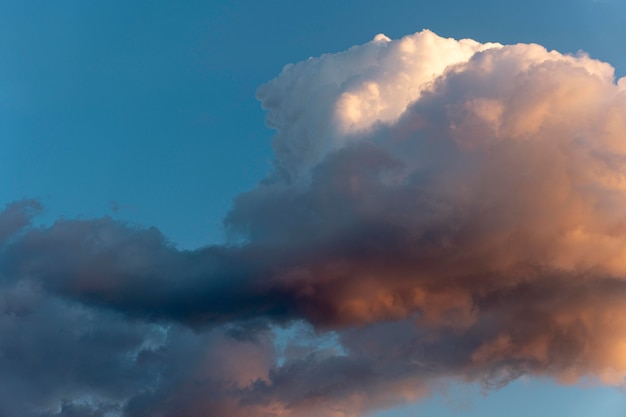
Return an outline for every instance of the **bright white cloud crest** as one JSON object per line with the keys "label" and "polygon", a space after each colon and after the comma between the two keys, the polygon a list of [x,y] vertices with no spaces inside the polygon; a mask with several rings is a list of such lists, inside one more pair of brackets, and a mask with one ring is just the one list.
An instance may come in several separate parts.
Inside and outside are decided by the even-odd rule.
{"label": "bright white cloud crest", "polygon": [[[345,141],[358,138],[358,134],[379,123],[394,123],[405,112],[408,106],[433,87],[433,83],[447,71],[475,66],[467,62],[473,57],[487,71],[491,65],[498,65],[500,71],[519,74],[536,65],[561,62],[583,70],[607,83],[614,83],[613,67],[584,55],[574,56],[564,55],[554,51],[549,52],[539,45],[524,45],[506,46],[496,43],[480,43],[470,39],[458,40],[440,37],[427,29],[395,41],[380,33],[368,44],[355,46],[344,52],[326,55],[286,66],[278,77],[259,88],[257,95],[267,113],[267,124],[278,131],[274,143],[278,165],[294,176],[298,176],[322,160],[328,151],[341,147]],[[484,100],[474,103],[473,112],[496,121],[500,109],[497,102]],[[474,56],[477,52],[503,49],[500,53],[480,59]],[[502,81],[511,79],[505,74],[492,74]],[[500,85],[492,88],[507,87]]]}

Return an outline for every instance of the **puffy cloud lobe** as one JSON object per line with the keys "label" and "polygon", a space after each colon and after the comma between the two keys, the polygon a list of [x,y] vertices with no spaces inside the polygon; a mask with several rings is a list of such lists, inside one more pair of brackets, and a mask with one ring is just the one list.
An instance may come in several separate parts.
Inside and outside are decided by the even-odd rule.
{"label": "puffy cloud lobe", "polygon": [[[49,228],[34,228],[27,223],[37,203],[16,203],[0,214],[2,319],[24,334],[3,338],[0,363],[14,378],[3,380],[11,397],[40,398],[30,415],[103,415],[114,411],[124,415],[309,416],[317,415],[358,416],[378,408],[427,395],[434,381],[444,378],[459,378],[497,387],[521,375],[541,375],[572,383],[587,376],[609,384],[622,384],[626,375],[626,310],[626,236],[625,231],[626,81],[615,82],[612,68],[585,55],[567,56],[536,45],[502,45],[444,39],[426,31],[394,41],[380,35],[367,44],[288,66],[257,93],[275,129],[276,172],[255,189],[237,197],[225,223],[231,231],[242,236],[245,244],[178,252],[156,229],[138,229],[107,219],[58,222]],[[76,332],[55,336],[61,350],[86,352],[57,361],[55,367],[33,362],[52,328],[44,324],[53,319],[58,323],[75,323]],[[300,321],[313,325],[312,343],[303,346],[292,340],[282,360],[274,345],[276,335],[271,323],[280,325]],[[335,348],[316,348],[317,339],[330,332],[339,340]],[[19,410],[19,403],[7,399],[0,414]],[[53,387],[48,382],[56,373],[65,375],[64,383]],[[31,389],[19,384],[27,378],[43,381]],[[106,337],[121,343],[95,345]],[[11,369],[7,358],[22,358]],[[99,363],[101,349],[110,364]],[[129,373],[126,385],[114,382]],[[18,344],[31,339],[31,350]]]}
{"label": "puffy cloud lobe", "polygon": [[450,65],[466,61],[476,52],[499,44],[481,44],[468,38],[460,41],[442,38],[426,30],[417,34],[393,41],[381,34],[365,45],[355,46],[342,53],[325,55],[295,64],[286,65],[279,77],[258,88],[257,97],[267,112],[266,121],[269,126],[278,130],[273,143],[279,173],[293,180],[305,175],[308,170],[323,160],[328,153],[345,145],[350,134],[364,131],[378,122],[393,122],[403,113],[407,105],[419,98],[423,90]]}

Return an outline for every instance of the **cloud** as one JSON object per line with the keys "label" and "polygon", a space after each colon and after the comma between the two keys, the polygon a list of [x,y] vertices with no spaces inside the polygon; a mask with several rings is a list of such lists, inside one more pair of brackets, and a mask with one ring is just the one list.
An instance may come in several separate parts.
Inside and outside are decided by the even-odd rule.
{"label": "cloud", "polygon": [[[276,169],[258,187],[237,197],[224,223],[241,244],[179,251],[155,229],[136,228],[110,219],[61,220],[48,227],[34,227],[29,220],[39,208],[36,202],[16,202],[0,214],[0,324],[3,328],[0,355],[1,386],[0,414],[35,416],[105,415],[214,416],[355,416],[427,395],[435,382],[453,378],[498,387],[522,375],[547,376],[569,384],[587,377],[606,384],[623,384],[626,373],[626,185],[626,80],[615,80],[611,66],[584,55],[564,55],[533,44],[503,45],[441,38],[427,30],[395,41],[381,35],[364,45],[290,65],[257,92],[270,126],[278,130],[273,143]],[[292,337],[281,352],[281,327],[296,323],[307,331],[307,337]]]}
{"label": "cloud", "polygon": [[347,51],[336,54],[329,54],[286,66],[278,77],[259,88],[257,96],[267,113],[266,120],[268,126],[278,130],[273,143],[277,167],[281,173],[294,177],[304,175],[331,151],[341,148],[352,133],[362,132],[378,122],[393,122],[403,113],[407,105],[419,98],[421,94],[447,67],[468,60],[475,52],[497,46],[499,44],[481,44],[468,38],[460,41],[442,38],[426,30],[418,34],[394,42],[382,34],[377,35],[372,42],[351,48]]}

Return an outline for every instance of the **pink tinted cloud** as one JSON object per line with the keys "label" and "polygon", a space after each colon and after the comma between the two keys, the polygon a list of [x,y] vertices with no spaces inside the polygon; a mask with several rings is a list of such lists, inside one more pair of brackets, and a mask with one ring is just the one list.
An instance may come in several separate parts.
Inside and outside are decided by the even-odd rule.
{"label": "pink tinted cloud", "polygon": [[[56,387],[45,382],[61,371],[34,362],[38,349],[0,357],[0,370],[14,381],[33,379],[44,381],[33,389],[7,380],[1,413],[21,409],[13,398],[44,398],[27,416],[68,415],[79,406],[103,415],[113,409],[126,416],[154,415],[275,416],[354,416],[428,395],[433,383],[452,378],[498,387],[522,375],[551,377],[570,384],[586,377],[608,384],[622,385],[626,374],[626,260],[626,92],[623,79],[616,82],[611,66],[583,55],[569,56],[534,45],[503,45],[444,39],[426,31],[394,41],[382,36],[362,46],[285,67],[280,76],[261,87],[258,94],[275,134],[276,170],[256,188],[237,197],[225,225],[245,243],[178,252],[157,230],[136,228],[108,219],[60,221],[50,227],[34,228],[28,224],[30,205],[10,206],[0,217],[0,232],[6,230],[1,254],[0,323],[11,336],[2,340],[9,352],[21,352],[21,340],[44,340],[48,323],[74,323],[77,331],[56,339],[60,348],[73,346],[85,356],[62,356],[72,371]],[[293,346],[281,361],[274,345],[277,326],[306,322],[314,336],[308,345]],[[333,334],[336,347],[317,347],[315,340]],[[91,356],[105,337],[126,341],[104,346],[99,355]],[[117,379],[130,372],[126,385],[118,386]],[[113,359],[105,364],[95,360],[103,355]],[[87,395],[95,400],[86,405],[79,400]]]}

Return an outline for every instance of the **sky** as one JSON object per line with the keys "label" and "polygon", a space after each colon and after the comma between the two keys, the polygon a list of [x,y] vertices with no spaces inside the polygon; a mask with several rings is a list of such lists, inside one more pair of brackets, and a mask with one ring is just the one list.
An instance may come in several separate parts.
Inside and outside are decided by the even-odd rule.
{"label": "sky", "polygon": [[626,4],[610,0],[495,2],[347,1],[343,2],[163,1],[67,1],[0,2],[0,207],[0,307],[0,416],[48,417],[91,416],[388,416],[617,416],[625,413],[626,337],[625,319],[626,244],[623,191],[626,119],[626,76]]}

